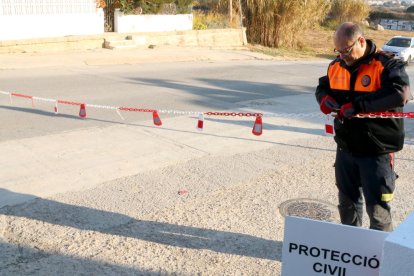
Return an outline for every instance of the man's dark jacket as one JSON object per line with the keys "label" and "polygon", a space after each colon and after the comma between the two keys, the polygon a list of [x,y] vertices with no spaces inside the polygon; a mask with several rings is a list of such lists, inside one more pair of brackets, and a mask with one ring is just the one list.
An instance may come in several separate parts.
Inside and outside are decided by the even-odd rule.
{"label": "man's dark jacket", "polygon": [[[327,75],[320,78],[315,94],[319,104],[324,96],[329,95],[335,99],[340,106],[347,103],[351,102],[356,113],[383,112],[401,112],[405,103],[412,99],[409,84],[409,79],[403,62],[394,58],[393,54],[377,50],[376,45],[370,40],[366,40],[369,52],[352,66],[348,66],[338,57],[330,63]],[[335,119],[334,123],[335,133],[335,140],[339,147],[354,154],[363,156],[389,153],[402,150],[404,142],[404,123],[402,118],[354,118],[348,119]]]}

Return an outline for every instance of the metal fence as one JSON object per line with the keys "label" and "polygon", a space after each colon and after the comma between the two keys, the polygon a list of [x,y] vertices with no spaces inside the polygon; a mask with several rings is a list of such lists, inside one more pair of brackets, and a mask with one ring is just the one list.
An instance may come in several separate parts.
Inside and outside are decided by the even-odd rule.
{"label": "metal fence", "polygon": [[81,14],[96,13],[96,0],[0,0],[0,15],[8,16],[21,15],[33,15],[66,14]]}

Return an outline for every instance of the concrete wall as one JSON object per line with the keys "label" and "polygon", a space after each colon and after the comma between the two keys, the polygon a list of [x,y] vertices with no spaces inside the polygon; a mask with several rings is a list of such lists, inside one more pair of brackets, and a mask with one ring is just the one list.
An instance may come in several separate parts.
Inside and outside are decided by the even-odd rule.
{"label": "concrete wall", "polygon": [[193,14],[162,15],[125,15],[117,9],[114,16],[114,28],[115,32],[123,33],[140,32],[156,32],[175,31],[179,31],[192,30],[193,24]]}
{"label": "concrete wall", "polygon": [[132,36],[138,40],[145,40],[145,47],[151,44],[158,45],[185,46],[212,47],[230,47],[232,48],[247,45],[245,31],[240,29],[214,29],[209,30],[170,32],[140,33],[105,33],[102,35],[76,36],[47,38],[20,40],[0,41],[0,53],[42,52],[69,50],[77,50],[98,49],[103,47],[105,41],[122,40],[128,36]]}
{"label": "concrete wall", "polygon": [[146,45],[154,44],[155,45],[189,46],[208,47],[234,47],[247,45],[245,30],[237,29],[214,29],[212,30],[197,30],[173,32],[146,33],[134,34],[133,38],[141,41],[145,41]]}
{"label": "concrete wall", "polygon": [[8,53],[41,52],[59,51],[70,50],[83,50],[103,48],[104,37],[95,35],[93,36],[73,36],[65,37],[43,38],[34,39],[14,40],[10,40],[0,41],[0,54]]}
{"label": "concrete wall", "polygon": [[399,226],[395,231],[391,232],[385,240],[384,244],[384,248],[383,259],[380,272],[380,276],[393,276],[414,275],[414,213],[411,213],[409,217],[403,222]]}

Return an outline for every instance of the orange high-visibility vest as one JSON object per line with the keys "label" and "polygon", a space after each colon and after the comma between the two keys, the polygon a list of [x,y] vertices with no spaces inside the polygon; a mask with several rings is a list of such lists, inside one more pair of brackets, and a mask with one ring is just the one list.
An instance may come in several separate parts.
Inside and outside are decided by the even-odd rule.
{"label": "orange high-visibility vest", "polygon": [[[372,58],[370,64],[361,64],[359,67],[353,90],[353,91],[358,92],[374,92],[381,87],[381,80],[380,78],[384,68],[383,64],[378,60]],[[340,65],[340,62],[336,62],[329,67],[328,71],[328,75],[330,86],[332,90],[343,91],[350,91],[352,88],[351,79],[351,75],[349,71]]]}

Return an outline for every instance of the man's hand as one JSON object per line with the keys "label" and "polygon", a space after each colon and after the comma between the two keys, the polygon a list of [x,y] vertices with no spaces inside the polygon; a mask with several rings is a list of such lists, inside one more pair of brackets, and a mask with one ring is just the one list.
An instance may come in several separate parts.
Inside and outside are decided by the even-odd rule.
{"label": "man's hand", "polygon": [[341,106],[339,113],[339,117],[341,118],[345,118],[349,119],[353,117],[356,113],[352,103],[351,102],[346,104],[345,104]]}
{"label": "man's hand", "polygon": [[335,99],[328,95],[327,95],[323,97],[320,104],[320,110],[325,114],[329,114],[339,109],[340,108],[339,104],[335,101]]}

